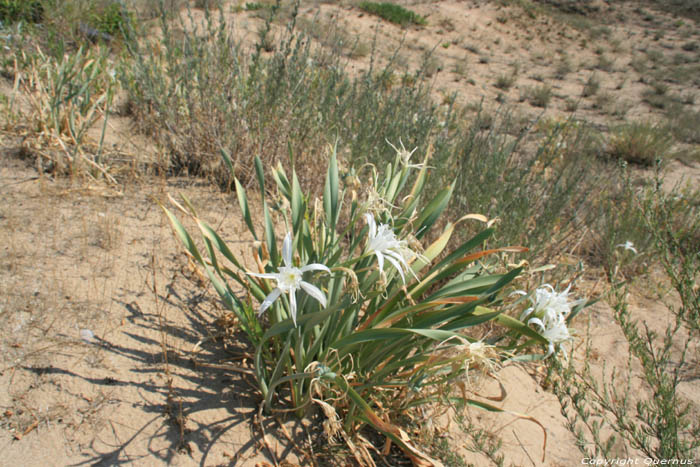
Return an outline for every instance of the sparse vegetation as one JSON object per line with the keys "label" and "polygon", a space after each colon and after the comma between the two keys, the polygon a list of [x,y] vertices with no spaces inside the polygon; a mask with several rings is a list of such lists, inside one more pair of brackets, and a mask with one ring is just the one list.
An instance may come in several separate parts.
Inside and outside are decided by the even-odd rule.
{"label": "sparse vegetation", "polygon": [[512,73],[508,74],[500,74],[496,79],[494,86],[499,89],[506,90],[510,89],[516,81],[516,75]]}
{"label": "sparse vegetation", "polygon": [[[508,441],[511,429],[493,433],[467,407],[502,411],[484,400],[478,380],[527,369],[535,381],[560,399],[563,417],[524,414],[550,431],[568,423],[583,457],[607,459],[622,455],[696,459],[699,453],[695,377],[698,329],[697,288],[699,237],[697,177],[700,149],[698,40],[694,20],[669,17],[664,11],[689,12],[687,0],[645,3],[643,10],[625,2],[499,0],[489,22],[470,22],[438,3],[415,8],[431,20],[394,4],[366,2],[356,7],[305,3],[114,0],[0,0],[0,105],[3,131],[0,229],[7,251],[0,260],[0,314],[7,322],[0,378],[8,386],[0,426],[15,438],[8,450],[26,449],[20,438],[70,426],[66,443],[93,446],[77,429],[99,424],[107,404],[121,403],[120,412],[163,410],[166,426],[134,435],[134,427],[113,423],[115,453],[98,453],[89,463],[128,461],[120,449],[133,435],[174,456],[179,451],[208,466],[228,429],[210,437],[211,419],[221,413],[253,428],[250,450],[223,463],[278,461],[275,445],[286,444],[290,462],[338,465],[440,460],[446,465],[527,465],[533,439]],[[594,315],[578,314],[585,302],[564,306],[566,336],[552,339],[552,316],[536,312],[538,295],[581,297],[589,292],[601,299]],[[189,255],[176,254],[152,200],[179,213],[173,224]],[[382,265],[371,237],[391,236],[400,250]],[[280,409],[306,418],[302,436],[286,433]],[[111,371],[136,362],[155,374],[146,384],[140,374]],[[328,265],[299,273],[306,287],[280,276],[310,263]],[[110,398],[109,385],[123,385],[122,403]],[[402,40],[390,23],[413,27]],[[36,404],[60,391],[62,396],[45,408]],[[624,344],[611,355],[606,350],[614,337]],[[267,297],[272,305],[260,317],[256,312]],[[204,234],[194,241],[184,228]],[[569,360],[549,354],[568,350]],[[522,363],[503,370],[513,357]],[[212,281],[218,300],[205,288]],[[503,392],[513,392],[506,375]],[[137,387],[138,403],[128,397]]]}
{"label": "sparse vegetation", "polygon": [[362,10],[380,17],[390,22],[404,26],[411,24],[422,26],[427,24],[426,19],[403,7],[392,3],[380,3],[363,1],[359,6]]}
{"label": "sparse vegetation", "polygon": [[582,93],[582,97],[589,97],[593,96],[597,94],[600,88],[600,81],[598,77],[593,73],[586,82],[583,88]]}
{"label": "sparse vegetation", "polygon": [[0,0],[0,22],[5,23],[14,23],[18,21],[23,21],[27,22],[38,23],[43,20],[44,12],[44,8],[42,4],[39,0]]}
{"label": "sparse vegetation", "polygon": [[613,130],[607,144],[607,152],[610,157],[621,159],[631,163],[647,166],[653,166],[670,155],[672,144],[672,138],[665,129],[659,126],[648,123],[633,122],[619,126]]}
{"label": "sparse vegetation", "polygon": [[530,103],[532,105],[536,107],[547,107],[549,104],[553,95],[551,86],[546,84],[541,85],[529,88],[527,92],[527,99]]}

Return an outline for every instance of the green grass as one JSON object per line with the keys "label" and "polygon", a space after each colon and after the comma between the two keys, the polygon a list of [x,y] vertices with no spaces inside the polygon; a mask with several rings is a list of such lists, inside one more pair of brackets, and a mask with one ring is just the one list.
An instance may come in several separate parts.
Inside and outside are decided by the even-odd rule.
{"label": "green grass", "polygon": [[390,22],[404,26],[411,24],[422,26],[427,24],[427,20],[423,17],[399,5],[391,3],[363,2],[359,4],[359,8],[369,13],[380,17]]}
{"label": "green grass", "polygon": [[7,24],[11,24],[20,21],[34,23],[38,23],[42,21],[44,16],[44,8],[41,2],[37,0],[0,0],[0,22]]}

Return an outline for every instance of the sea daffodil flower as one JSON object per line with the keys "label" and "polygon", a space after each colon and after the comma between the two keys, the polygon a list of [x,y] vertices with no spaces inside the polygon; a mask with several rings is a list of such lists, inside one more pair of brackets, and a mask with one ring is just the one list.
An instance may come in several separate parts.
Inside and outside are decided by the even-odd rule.
{"label": "sea daffodil flower", "polygon": [[278,273],[256,273],[248,272],[249,275],[267,279],[274,279],[277,283],[277,287],[265,297],[258,311],[258,317],[267,310],[282,293],[289,293],[289,298],[291,315],[295,326],[297,313],[296,291],[301,288],[320,303],[324,309],[327,303],[325,294],[317,287],[307,282],[302,280],[303,273],[316,270],[324,271],[330,274],[330,269],[324,265],[316,263],[303,266],[298,268],[293,265],[292,260],[292,234],[288,232],[283,241],[282,254],[284,265],[278,268]]}
{"label": "sea daffodil flower", "polygon": [[624,250],[628,250],[633,252],[636,256],[639,253],[632,242],[628,240],[624,244],[620,244],[616,245],[616,248],[623,248]]}
{"label": "sea daffodil flower", "polygon": [[[536,326],[539,330],[542,336],[549,342],[548,347],[548,352],[545,357],[549,357],[555,351],[555,345],[565,342],[572,339],[566,321],[567,318],[571,312],[571,305],[568,299],[568,294],[570,286],[562,292],[556,292],[552,286],[547,283],[536,289],[534,299],[531,297],[532,306],[524,311],[519,319],[523,321],[529,317],[526,324]],[[524,292],[520,291],[518,293],[524,294]]]}
{"label": "sea daffodil flower", "polygon": [[365,216],[369,229],[368,251],[376,255],[380,272],[383,272],[384,259],[390,262],[398,271],[404,284],[405,280],[404,269],[411,272],[417,278],[415,274],[408,264],[406,258],[410,259],[416,255],[407,245],[407,241],[397,239],[390,225],[382,224],[377,225],[373,215],[366,212]]}

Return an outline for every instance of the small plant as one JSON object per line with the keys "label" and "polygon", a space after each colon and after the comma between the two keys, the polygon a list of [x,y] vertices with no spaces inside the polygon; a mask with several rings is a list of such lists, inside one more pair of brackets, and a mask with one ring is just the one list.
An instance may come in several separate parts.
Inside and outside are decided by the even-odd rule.
{"label": "small plant", "polygon": [[582,92],[582,97],[590,97],[594,95],[599,91],[600,87],[600,81],[598,77],[594,74],[592,74],[584,85]]}
{"label": "small plant", "polygon": [[671,109],[667,114],[668,122],[666,126],[668,129],[679,141],[690,144],[700,144],[700,111],[686,109],[673,111]]}
{"label": "small plant", "polygon": [[467,65],[466,60],[458,60],[453,63],[453,73],[458,76],[454,79],[458,80],[464,77],[466,77],[467,73]]}
{"label": "small plant", "polygon": [[567,57],[565,57],[557,64],[554,75],[555,79],[562,80],[569,74],[573,71],[573,66],[570,59]]}
{"label": "small plant", "polygon": [[[108,61],[108,51],[97,48],[82,48],[57,60],[40,52],[27,63],[26,79],[20,81],[29,98],[32,110],[30,116],[35,123],[36,133],[42,137],[47,137],[60,144],[65,153],[63,158],[53,160],[53,169],[59,172],[66,169],[73,173],[80,167],[86,168],[88,172],[97,171],[113,181],[101,165],[102,147],[108,119],[108,114],[116,87],[115,71],[110,68]],[[89,157],[82,153],[88,130],[101,118],[103,118],[100,140],[95,155]]]}
{"label": "small plant", "polygon": [[496,78],[496,82],[494,84],[495,87],[502,90],[507,90],[511,88],[515,82],[516,78],[515,74],[509,73],[511,74],[501,74]]}
{"label": "small plant", "polygon": [[[550,326],[544,322],[544,336],[495,308],[502,305],[501,291],[522,271],[518,268],[497,273],[484,259],[493,253],[525,251],[520,246],[472,252],[493,233],[489,228],[445,255],[444,251],[459,222],[482,217],[468,215],[454,224],[448,223],[426,248],[421,246],[448,203],[455,185],[444,188],[422,208],[420,199],[427,182],[427,156],[422,163],[411,162],[412,153],[401,144],[382,179],[373,167],[362,197],[347,201],[346,191],[362,189],[354,169],[343,175],[337,170],[336,149],[332,148],[322,200],[315,200],[303,193],[295,171],[290,180],[281,166],[272,171],[282,203],[263,199],[260,208],[264,223],[264,233],[255,228],[247,195],[236,178],[235,187],[243,218],[256,242],[252,262],[235,257],[222,238],[198,216],[186,197],[180,211],[194,220],[204,238],[205,257],[181,223],[167,208],[163,208],[191,257],[203,268],[227,308],[238,318],[241,328],[255,348],[255,377],[267,411],[276,406],[286,406],[299,412],[310,403],[322,406],[328,420],[324,427],[328,437],[353,435],[365,424],[371,425],[415,458],[428,460],[395,423],[398,415],[411,407],[448,399],[471,403],[464,371],[488,371],[500,352],[515,351],[520,335],[552,349],[564,340],[549,333]],[[504,326],[511,336],[498,347],[467,335],[468,328],[492,320]],[[279,249],[270,210],[271,206],[289,206],[279,212],[287,232]],[[531,325],[548,315],[547,307],[539,309],[537,299],[528,315]],[[256,159],[255,166],[260,193],[267,193],[261,159]],[[246,293],[237,293],[227,282],[236,282]],[[231,159],[224,153],[225,160],[232,170]],[[257,265],[252,271],[243,264]],[[408,177],[416,171],[412,185]]]}
{"label": "small plant", "polygon": [[552,95],[553,95],[551,86],[546,84],[541,85],[529,88],[527,95],[527,98],[531,105],[544,108],[548,106],[551,100]]}
{"label": "small plant", "polygon": [[269,9],[271,7],[270,5],[258,2],[247,2],[244,6],[244,10],[249,11],[256,11],[265,9]]}
{"label": "small plant", "polygon": [[669,155],[673,142],[672,138],[664,128],[647,123],[634,122],[617,127],[611,133],[607,145],[607,153],[610,157],[645,166],[653,166],[657,161],[665,159]]}
{"label": "small plant", "polygon": [[598,61],[596,65],[596,68],[607,72],[611,72],[613,70],[614,60],[609,59],[606,55],[603,54],[598,57]]}
{"label": "small plant", "polygon": [[579,104],[578,100],[570,98],[565,99],[565,110],[568,112],[573,112],[577,110],[578,108],[578,104]]}
{"label": "small plant", "polygon": [[44,13],[44,8],[42,4],[39,0],[0,0],[0,23],[9,24],[21,21],[33,23],[39,23],[43,21]]}
{"label": "small plant", "polygon": [[[609,300],[614,310],[614,318],[629,346],[630,363],[635,362],[641,370],[635,371],[631,364],[626,368],[608,368],[602,382],[594,376],[589,362],[593,350],[589,339],[583,357],[584,367],[575,368],[573,358],[565,367],[559,359],[552,362],[548,378],[562,405],[562,413],[568,418],[568,428],[576,437],[582,454],[590,458],[610,458],[633,449],[650,458],[677,459],[693,459],[700,455],[700,425],[693,407],[683,395],[680,386],[689,376],[687,372],[694,360],[689,344],[698,338],[700,327],[700,298],[695,283],[700,267],[700,258],[695,247],[687,247],[697,241],[698,221],[697,208],[679,201],[680,192],[663,193],[658,172],[656,178],[645,186],[630,191],[631,208],[637,221],[634,229],[651,240],[647,242],[648,256],[659,259],[665,274],[664,278],[676,292],[680,302],[678,306],[667,305],[668,318],[663,322],[661,332],[655,331],[645,322],[638,319],[629,307],[628,288],[620,274],[623,258],[643,254],[629,242],[620,243],[617,265],[610,270],[609,277],[612,284]],[[659,291],[658,302],[665,303],[661,297],[667,293]]]}
{"label": "small plant", "polygon": [[700,50],[700,43],[696,41],[691,41],[683,44],[681,47],[684,51],[689,52],[694,52]]}
{"label": "small plant", "polygon": [[369,13],[380,17],[390,22],[404,26],[411,24],[422,26],[426,25],[427,23],[425,18],[399,5],[391,3],[384,3],[368,2],[367,1],[360,3],[359,8]]}
{"label": "small plant", "polygon": [[96,30],[111,37],[121,36],[128,37],[131,30],[130,23],[133,19],[131,15],[121,3],[115,1],[107,4],[103,9],[95,11],[90,18],[92,24]]}

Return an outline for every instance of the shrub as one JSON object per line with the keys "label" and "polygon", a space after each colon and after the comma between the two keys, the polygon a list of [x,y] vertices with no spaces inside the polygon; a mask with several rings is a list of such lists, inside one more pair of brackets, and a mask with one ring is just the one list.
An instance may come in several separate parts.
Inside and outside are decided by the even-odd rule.
{"label": "shrub", "polygon": [[607,143],[607,152],[610,157],[645,166],[651,166],[669,155],[673,141],[667,130],[656,125],[645,123],[634,122],[617,127],[611,133]]}
{"label": "shrub", "polygon": [[413,24],[422,26],[427,24],[426,19],[412,11],[408,10],[402,6],[391,3],[386,3],[366,2],[367,1],[360,3],[359,7],[363,10],[369,13],[380,17],[390,22],[404,26],[409,24]]}

